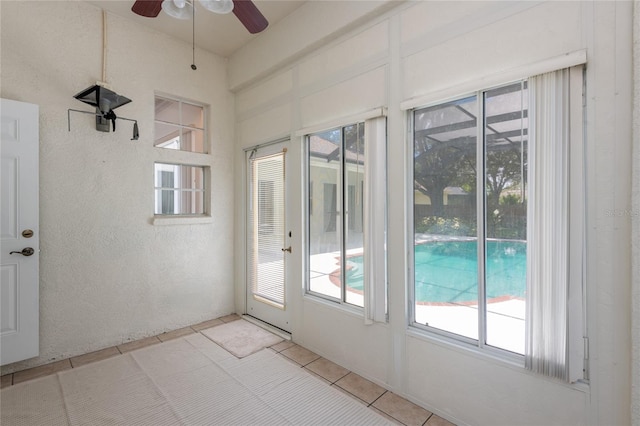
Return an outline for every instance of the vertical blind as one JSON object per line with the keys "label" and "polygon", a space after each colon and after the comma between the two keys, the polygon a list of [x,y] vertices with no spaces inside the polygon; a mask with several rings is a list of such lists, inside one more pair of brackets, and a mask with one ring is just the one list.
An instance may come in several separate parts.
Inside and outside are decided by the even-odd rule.
{"label": "vertical blind", "polygon": [[[579,226],[582,222],[580,199],[579,175],[571,177],[571,173],[581,162],[581,140],[577,137],[580,126],[571,126],[572,114],[580,114],[580,96],[572,103],[571,86],[582,89],[581,70],[563,69],[554,72],[542,74],[529,79],[530,100],[529,199],[530,203],[527,233],[530,237],[527,271],[527,331],[525,355],[525,364],[527,368],[537,373],[571,382],[582,378],[583,345],[581,340],[583,334],[581,305],[582,291],[581,258],[582,232]],[[577,249],[579,255],[571,256]],[[569,130],[576,130],[575,135]]]}
{"label": "vertical blind", "polygon": [[249,224],[248,228],[249,278],[253,295],[267,300],[281,307],[285,306],[285,258],[283,249],[285,241],[284,218],[285,205],[284,176],[285,152],[262,157],[257,156],[249,161],[250,173]]}
{"label": "vertical blind", "polygon": [[364,273],[365,317],[365,323],[370,324],[374,322],[386,322],[387,306],[386,238],[387,222],[387,160],[386,117],[382,116],[369,119],[365,121],[365,135],[367,146],[365,153],[364,218],[364,245],[365,269]]}

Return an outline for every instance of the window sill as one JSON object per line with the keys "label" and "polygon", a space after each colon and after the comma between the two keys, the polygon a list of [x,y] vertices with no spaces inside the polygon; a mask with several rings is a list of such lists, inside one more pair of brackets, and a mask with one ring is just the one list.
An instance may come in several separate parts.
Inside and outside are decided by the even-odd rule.
{"label": "window sill", "polygon": [[175,216],[154,216],[152,220],[152,224],[160,226],[169,225],[185,225],[202,224],[206,224],[213,223],[213,217],[205,215],[193,216],[182,216],[179,215]]}
{"label": "window sill", "polygon": [[530,375],[542,380],[585,393],[590,393],[590,387],[588,382],[580,381],[573,383],[568,383],[552,378],[531,372],[524,367],[524,356],[521,360],[517,360],[518,356],[503,355],[498,352],[489,350],[482,350],[476,347],[460,341],[423,330],[413,326],[409,325],[406,330],[406,336],[425,342],[437,345],[480,360],[491,362],[492,364],[504,367],[522,374]]}

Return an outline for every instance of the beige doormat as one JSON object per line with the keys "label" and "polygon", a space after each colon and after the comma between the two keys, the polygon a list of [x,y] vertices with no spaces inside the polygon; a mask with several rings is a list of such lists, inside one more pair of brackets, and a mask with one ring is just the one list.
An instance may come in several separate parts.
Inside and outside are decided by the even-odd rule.
{"label": "beige doormat", "polygon": [[201,331],[205,335],[213,341],[237,357],[242,358],[259,351],[264,348],[282,342],[282,338],[259,327],[245,320],[238,320]]}

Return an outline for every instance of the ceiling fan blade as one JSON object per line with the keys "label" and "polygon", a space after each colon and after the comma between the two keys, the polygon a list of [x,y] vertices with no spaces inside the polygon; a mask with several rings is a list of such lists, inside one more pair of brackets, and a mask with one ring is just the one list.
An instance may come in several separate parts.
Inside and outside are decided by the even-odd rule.
{"label": "ceiling fan blade", "polygon": [[161,10],[162,0],[137,0],[132,7],[131,10],[138,15],[152,18],[157,17]]}
{"label": "ceiling fan blade", "polygon": [[251,0],[233,0],[234,5],[233,12],[239,20],[247,29],[250,33],[255,34],[264,30],[268,25],[268,21]]}

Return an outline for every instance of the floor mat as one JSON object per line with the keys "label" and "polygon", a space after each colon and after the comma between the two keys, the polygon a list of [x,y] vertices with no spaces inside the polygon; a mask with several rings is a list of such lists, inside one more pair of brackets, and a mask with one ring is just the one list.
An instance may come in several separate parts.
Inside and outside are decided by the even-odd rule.
{"label": "floor mat", "polygon": [[0,424],[25,426],[78,425],[200,426],[205,425],[342,425],[358,426],[391,425],[385,418],[271,350],[263,350],[243,358],[237,358],[201,334],[194,334],[182,338],[136,350],[129,353],[2,389],[0,393]]}
{"label": "floor mat", "polygon": [[237,357],[242,358],[259,351],[264,348],[281,342],[283,339],[278,336],[263,329],[245,320],[237,320],[202,331],[200,332]]}

